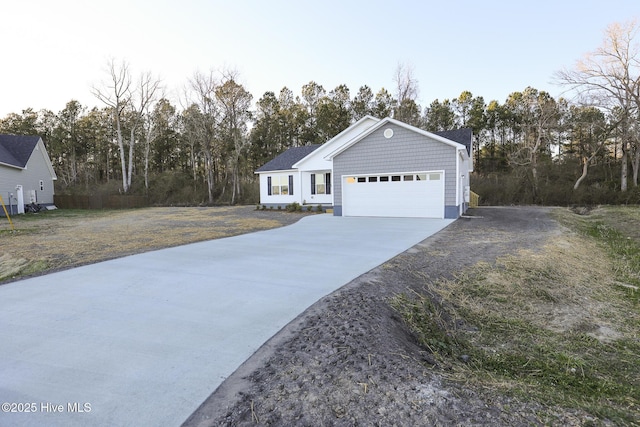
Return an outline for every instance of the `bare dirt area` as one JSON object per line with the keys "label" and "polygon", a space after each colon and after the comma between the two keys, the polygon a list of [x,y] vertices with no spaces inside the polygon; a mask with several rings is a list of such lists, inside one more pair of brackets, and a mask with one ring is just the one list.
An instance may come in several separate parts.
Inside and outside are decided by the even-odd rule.
{"label": "bare dirt area", "polygon": [[[525,250],[532,255],[567,231],[551,217],[551,208],[529,207],[482,208],[467,212],[473,218],[462,218],[434,236],[350,283],[316,303],[263,346],[259,351],[221,385],[188,421],[184,426],[247,426],[252,425],[299,426],[516,425],[601,425],[585,411],[514,397],[500,391],[501,387],[485,387],[455,374],[451,366],[419,343],[414,332],[410,330],[390,302],[397,295],[425,291],[425,284],[453,279],[464,270],[478,264],[495,266],[498,259]],[[475,327],[460,319],[450,319],[459,328],[473,333]],[[433,293],[432,299],[442,298]]]}
{"label": "bare dirt area", "polygon": [[166,207],[125,210],[91,211],[53,211],[12,217],[15,229],[11,231],[7,218],[0,218],[0,245],[3,249],[0,253],[0,282],[120,257],[137,253],[201,241],[226,237],[283,226],[297,221],[305,214],[280,211],[258,210],[251,206],[236,206],[232,207]]}

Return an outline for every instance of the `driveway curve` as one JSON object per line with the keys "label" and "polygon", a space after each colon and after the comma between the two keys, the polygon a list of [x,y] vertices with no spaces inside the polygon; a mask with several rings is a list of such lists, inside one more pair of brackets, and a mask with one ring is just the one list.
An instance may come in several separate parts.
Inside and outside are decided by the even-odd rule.
{"label": "driveway curve", "polygon": [[314,302],[449,225],[453,220],[410,218],[352,218],[316,215],[306,217],[292,225],[276,229],[160,250],[85,266],[0,286],[0,425],[25,426],[115,426],[180,425],[225,379],[266,341]]}

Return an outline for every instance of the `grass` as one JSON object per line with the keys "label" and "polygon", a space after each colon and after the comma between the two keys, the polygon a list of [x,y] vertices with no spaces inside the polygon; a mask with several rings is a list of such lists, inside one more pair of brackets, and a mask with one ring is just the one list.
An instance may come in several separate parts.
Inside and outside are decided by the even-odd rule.
{"label": "grass", "polygon": [[9,222],[0,217],[0,247],[9,248],[0,258],[0,282],[27,276],[96,262],[142,252],[207,240],[216,239],[261,230],[278,227],[286,223],[286,213],[257,213],[249,206],[232,206],[234,207],[147,208],[124,210],[57,210],[33,214],[17,215],[12,218],[16,230],[11,230]]}
{"label": "grass", "polygon": [[[569,230],[552,239],[540,250],[526,250],[498,259],[494,265],[480,263],[451,280],[427,281],[420,293],[396,295],[391,302],[421,342],[446,369],[451,380],[465,382],[471,386],[539,403],[548,408],[578,409],[589,414],[601,423],[612,422],[617,425],[638,425],[640,406],[640,306],[637,287],[640,283],[640,233],[640,214],[637,208],[602,208],[587,216],[579,216],[568,211],[557,210],[557,220]],[[624,218],[624,226],[620,227],[620,218]]]}

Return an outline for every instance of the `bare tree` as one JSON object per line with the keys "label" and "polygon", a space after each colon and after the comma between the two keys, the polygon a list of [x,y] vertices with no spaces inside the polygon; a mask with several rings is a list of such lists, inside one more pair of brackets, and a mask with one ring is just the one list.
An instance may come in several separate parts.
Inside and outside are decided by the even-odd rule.
{"label": "bare tree", "polygon": [[399,105],[406,100],[416,101],[419,94],[419,81],[415,78],[413,66],[399,63],[395,71],[393,80],[396,84],[396,98]]}
{"label": "bare tree", "polygon": [[[111,109],[116,126],[116,138],[120,157],[122,174],[123,192],[127,193],[131,186],[134,160],[134,149],[138,127],[142,124],[144,115],[150,104],[156,99],[160,86],[160,81],[152,77],[150,73],[141,74],[138,84],[133,87],[129,65],[124,61],[119,64],[113,59],[107,64],[110,79],[102,88],[94,87],[92,91],[94,95]],[[125,152],[123,133],[123,123],[127,114],[130,119],[128,124],[130,134],[128,144],[128,159]]]}
{"label": "bare tree", "polygon": [[519,113],[522,125],[523,140],[519,148],[509,156],[509,160],[512,165],[523,166],[528,166],[531,170],[534,194],[537,194],[538,186],[539,155],[547,150],[550,139],[550,132],[556,127],[559,116],[558,106],[554,98],[544,91],[540,92],[528,86],[522,93],[518,92],[512,93],[507,101],[513,109]]}
{"label": "bare tree", "polygon": [[191,114],[187,117],[191,122],[186,125],[191,131],[195,133],[195,137],[200,143],[201,152],[205,161],[205,167],[208,191],[208,201],[210,204],[214,202],[215,176],[215,166],[219,156],[221,148],[217,142],[217,130],[220,120],[220,113],[215,94],[218,84],[213,72],[211,70],[207,76],[197,71],[189,81],[186,95],[188,104],[197,110],[198,114]]}
{"label": "bare tree", "polygon": [[152,119],[152,111],[157,104],[157,100],[164,97],[159,80],[152,80],[150,74],[142,75],[140,81],[141,105],[140,103],[141,110],[140,121],[142,122],[142,126],[144,141],[144,173],[145,187],[148,191],[149,169],[149,159],[151,148],[151,143],[157,134],[157,130]]}
{"label": "bare tree", "polygon": [[617,127],[619,123],[613,120],[608,123],[603,112],[599,109],[593,106],[571,106],[569,111],[570,115],[569,119],[571,148],[580,159],[582,167],[582,172],[574,184],[573,189],[577,190],[588,174],[589,168],[596,158],[600,155],[607,145],[613,129]]}
{"label": "bare tree", "polygon": [[216,98],[220,105],[221,114],[221,135],[231,154],[229,158],[229,169],[231,170],[232,184],[232,189],[231,204],[235,203],[236,197],[241,192],[240,179],[240,163],[242,156],[248,148],[249,140],[247,137],[247,123],[251,116],[250,110],[252,96],[244,87],[236,82],[237,72],[226,72],[223,77],[223,83],[215,90]]}
{"label": "bare tree", "polygon": [[[160,80],[152,77],[151,73],[147,72],[140,75],[136,92],[133,97],[135,103],[132,102],[132,122],[130,128],[129,153],[128,174],[127,173],[128,187],[130,187],[133,170],[134,147],[136,140],[136,132],[141,126],[145,140],[145,146],[148,146],[152,137],[151,128],[145,127],[145,118],[148,116],[153,104],[158,98],[161,91]],[[148,162],[148,147],[145,150],[145,186],[148,188],[147,166]],[[151,120],[146,120],[146,123],[150,124]]]}
{"label": "bare tree", "polygon": [[115,60],[111,59],[108,65],[108,72],[110,76],[110,80],[104,83],[101,88],[93,86],[92,93],[111,110],[116,127],[116,142],[118,146],[121,164],[123,191],[128,192],[130,180],[127,177],[127,172],[126,161],[122,131],[122,122],[124,112],[131,100],[131,78],[128,65],[125,61],[117,65]]}
{"label": "bare tree", "polygon": [[555,75],[556,80],[561,84],[575,90],[586,104],[596,105],[611,112],[616,112],[616,116],[620,117],[620,123],[622,139],[621,144],[622,157],[621,162],[621,191],[627,191],[629,154],[636,153],[632,162],[634,170],[634,185],[637,185],[638,170],[640,166],[640,150],[638,138],[634,138],[632,130],[640,118],[640,49],[636,39],[640,31],[640,27],[635,19],[625,23],[614,23],[606,29],[604,42],[598,49],[585,55],[583,59],[577,61],[574,69],[558,71]]}
{"label": "bare tree", "polygon": [[179,124],[189,156],[189,161],[195,188],[197,178],[198,166],[201,154],[199,132],[197,126],[200,121],[199,117],[201,113],[197,105],[194,104],[184,109],[179,117]]}
{"label": "bare tree", "polygon": [[419,91],[419,86],[418,81],[415,77],[413,67],[402,64],[398,64],[393,79],[396,84],[396,98],[397,102],[394,111],[394,118],[401,121],[417,126],[421,126],[421,109],[417,102]]}

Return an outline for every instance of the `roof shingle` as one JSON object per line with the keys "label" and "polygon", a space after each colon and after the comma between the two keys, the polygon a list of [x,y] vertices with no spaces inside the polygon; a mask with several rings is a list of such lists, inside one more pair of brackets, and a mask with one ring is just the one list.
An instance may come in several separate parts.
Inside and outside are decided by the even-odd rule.
{"label": "roof shingle", "polygon": [[462,128],[458,129],[445,131],[432,132],[435,134],[461,144],[465,146],[469,155],[471,155],[472,133],[472,129],[468,128]]}
{"label": "roof shingle", "polygon": [[263,172],[281,170],[291,170],[293,165],[320,147],[321,145],[317,144],[315,145],[311,145],[299,147],[294,147],[290,148],[279,155],[256,170],[256,172]]}
{"label": "roof shingle", "polygon": [[2,163],[21,168],[25,167],[40,138],[39,136],[28,136],[16,135],[0,134],[0,163]]}

